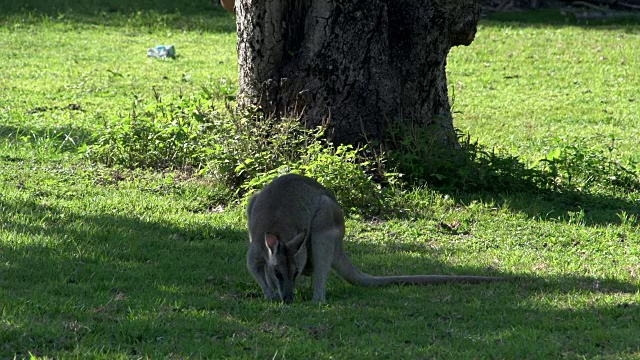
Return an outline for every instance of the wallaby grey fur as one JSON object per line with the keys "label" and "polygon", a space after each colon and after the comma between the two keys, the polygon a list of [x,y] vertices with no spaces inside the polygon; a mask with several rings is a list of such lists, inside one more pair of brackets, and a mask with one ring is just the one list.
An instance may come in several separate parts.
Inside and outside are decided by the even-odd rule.
{"label": "wallaby grey fur", "polygon": [[474,283],[501,280],[496,277],[432,275],[374,276],[362,272],[350,262],[343,249],[343,239],[345,232],[344,214],[332,193],[313,179],[295,174],[289,174],[277,178],[250,199],[247,209],[250,242],[247,257],[248,269],[263,290],[266,298],[291,303],[294,298],[295,281],[300,274],[313,275],[313,301],[324,302],[326,298],[326,283],[331,267],[351,284],[371,287],[392,284],[420,284],[424,285],[448,282],[459,282]]}

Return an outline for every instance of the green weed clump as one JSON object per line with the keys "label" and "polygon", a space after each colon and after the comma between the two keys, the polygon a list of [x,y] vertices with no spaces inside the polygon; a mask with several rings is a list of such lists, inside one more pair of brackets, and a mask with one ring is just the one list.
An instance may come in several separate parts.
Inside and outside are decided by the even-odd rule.
{"label": "green weed clump", "polygon": [[211,178],[226,191],[228,200],[252,193],[277,176],[289,172],[304,174],[315,178],[334,191],[346,210],[365,209],[372,211],[381,205],[381,186],[373,180],[372,162],[365,159],[363,154],[366,149],[345,145],[335,146],[325,139],[323,128],[308,129],[295,118],[274,119],[252,111],[239,111],[228,104],[219,106],[215,97],[179,97],[175,100],[164,101],[158,94],[149,103],[137,97],[129,114],[113,121],[106,122],[95,134],[95,142],[85,148],[89,159],[113,166],[159,170],[176,169]]}
{"label": "green weed clump", "polygon": [[614,157],[616,137],[610,136],[610,142],[605,149],[592,146],[585,146],[576,142],[568,142],[562,139],[555,139],[557,145],[543,158],[534,163],[533,167],[541,169],[553,178],[553,185],[559,188],[567,188],[573,190],[605,190],[610,189],[628,191],[636,191],[640,189],[640,164],[632,159],[622,160]]}
{"label": "green weed clump", "polygon": [[585,146],[556,139],[557,145],[543,157],[531,163],[526,162],[516,155],[480,144],[478,141],[472,141],[469,135],[457,131],[458,149],[445,148],[434,143],[430,128],[418,128],[401,125],[392,125],[389,130],[386,143],[388,162],[411,183],[425,183],[432,186],[465,192],[485,191],[490,192],[534,192],[542,190],[598,192],[605,191],[621,191],[630,192],[640,190],[640,169],[638,162],[631,159],[623,161],[614,157],[615,145],[615,138],[611,137],[611,142],[605,150],[594,146]]}
{"label": "green weed clump", "polygon": [[[640,188],[640,171],[637,162],[616,160],[614,137],[606,149],[570,144],[560,138],[545,156],[532,163],[527,163],[516,155],[482,145],[461,132],[457,133],[459,149],[445,149],[434,143],[430,128],[419,128],[396,125],[391,126],[384,146],[385,152],[380,154],[367,147],[337,146],[326,140],[323,128],[308,129],[295,118],[276,119],[264,116],[257,111],[239,111],[217,96],[182,96],[165,101],[157,92],[151,102],[137,97],[129,114],[105,123],[95,133],[93,143],[85,148],[90,159],[112,166],[160,170],[175,169],[210,178],[219,187],[225,202],[251,194],[279,175],[292,172],[314,177],[334,191],[348,212],[379,213],[385,202],[381,183],[397,183],[400,177],[408,184],[427,184],[433,187],[464,192],[481,191],[507,193],[537,192],[542,190],[596,192],[635,191]],[[394,171],[384,172],[385,164]]]}
{"label": "green weed clump", "polygon": [[425,183],[432,186],[467,192],[481,191],[500,192],[506,191],[513,192],[526,192],[539,187],[546,187],[546,183],[550,181],[543,173],[527,167],[517,156],[487,148],[476,141],[471,141],[471,137],[458,131],[456,135],[460,147],[454,149],[446,148],[434,143],[430,128],[416,128],[397,124],[391,126],[385,146],[388,150],[389,163],[396,166],[396,171],[403,174],[406,180],[411,183]]}
{"label": "green weed clump", "polygon": [[136,97],[133,108],[129,114],[115,121],[106,121],[95,133],[95,142],[86,149],[88,157],[111,166],[118,165],[128,168],[150,168],[158,170],[177,167],[183,168],[203,163],[212,150],[207,147],[210,140],[208,127],[216,122],[209,119],[205,121],[204,117],[211,113],[206,105],[181,98],[179,102],[164,104],[158,95],[155,102],[144,106],[141,99]]}

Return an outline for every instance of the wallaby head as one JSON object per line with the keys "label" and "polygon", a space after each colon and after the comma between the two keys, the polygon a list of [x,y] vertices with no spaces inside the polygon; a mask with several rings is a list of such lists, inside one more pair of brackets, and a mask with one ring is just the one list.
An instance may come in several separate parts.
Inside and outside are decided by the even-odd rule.
{"label": "wallaby head", "polygon": [[276,235],[269,233],[265,233],[264,237],[265,245],[267,250],[266,269],[266,279],[269,286],[273,292],[278,294],[281,300],[286,303],[292,303],[294,298],[295,281],[305,268],[307,260],[307,248],[305,242],[307,237],[305,231],[298,234],[288,242],[280,241]]}

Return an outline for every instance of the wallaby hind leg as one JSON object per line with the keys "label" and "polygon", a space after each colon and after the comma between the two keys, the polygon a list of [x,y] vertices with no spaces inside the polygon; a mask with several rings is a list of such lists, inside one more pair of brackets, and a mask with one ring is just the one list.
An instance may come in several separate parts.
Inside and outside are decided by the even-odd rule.
{"label": "wallaby hind leg", "polygon": [[314,287],[313,301],[322,302],[326,302],[326,285],[332,266],[337,245],[341,242],[344,235],[344,222],[342,210],[330,197],[323,196],[320,203],[319,209],[311,226],[311,239],[312,243],[311,247],[313,267],[313,289]]}
{"label": "wallaby hind leg", "polygon": [[311,234],[312,244],[313,278],[313,301],[320,302],[326,302],[326,285],[332,265],[335,248],[335,241],[341,240],[342,232],[335,228]]}

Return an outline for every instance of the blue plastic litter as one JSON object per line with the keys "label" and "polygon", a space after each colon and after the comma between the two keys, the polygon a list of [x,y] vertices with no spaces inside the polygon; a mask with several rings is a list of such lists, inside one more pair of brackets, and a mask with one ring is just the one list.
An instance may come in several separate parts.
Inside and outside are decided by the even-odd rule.
{"label": "blue plastic litter", "polygon": [[159,45],[155,47],[153,47],[148,49],[147,54],[148,57],[157,58],[175,58],[176,56],[175,46],[173,45]]}

